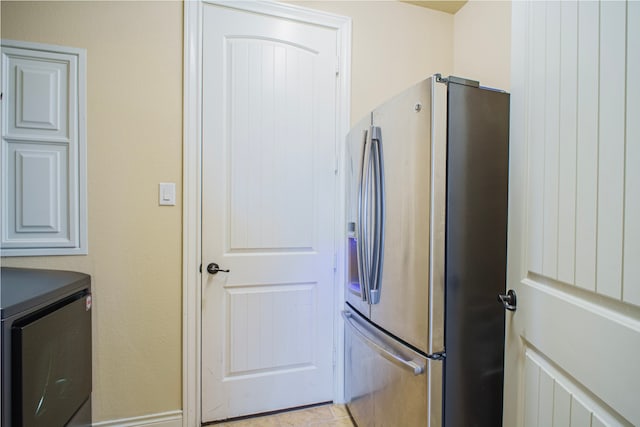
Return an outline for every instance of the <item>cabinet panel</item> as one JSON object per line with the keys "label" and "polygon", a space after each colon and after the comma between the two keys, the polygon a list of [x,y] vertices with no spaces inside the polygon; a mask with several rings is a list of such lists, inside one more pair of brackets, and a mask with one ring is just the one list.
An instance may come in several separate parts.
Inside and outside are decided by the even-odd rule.
{"label": "cabinet panel", "polygon": [[7,96],[7,123],[3,133],[8,138],[30,138],[52,140],[61,140],[72,143],[76,133],[77,113],[78,58],[74,55],[23,49],[10,48],[3,46],[3,60],[8,80],[4,91]]}
{"label": "cabinet panel", "polygon": [[53,68],[48,69],[44,68],[40,69],[33,67],[16,65],[16,80],[17,80],[15,101],[17,105],[15,109],[16,116],[15,127],[21,129],[43,129],[60,130],[61,123],[60,118],[60,113],[64,113],[66,105],[62,105],[61,94],[67,94],[61,91],[61,74],[59,69]]}
{"label": "cabinet panel", "polygon": [[2,224],[2,255],[6,256],[87,254],[86,199],[85,52],[81,49],[2,40],[2,91],[5,97],[2,106],[2,172],[1,176]]}
{"label": "cabinet panel", "polygon": [[64,247],[73,246],[74,234],[68,227],[68,218],[74,218],[73,212],[69,212],[69,198],[68,145],[38,144],[9,142],[7,152],[7,172],[8,204],[7,221],[13,225],[7,232],[4,243],[5,247],[17,247],[33,246],[35,240],[46,241],[49,246]]}

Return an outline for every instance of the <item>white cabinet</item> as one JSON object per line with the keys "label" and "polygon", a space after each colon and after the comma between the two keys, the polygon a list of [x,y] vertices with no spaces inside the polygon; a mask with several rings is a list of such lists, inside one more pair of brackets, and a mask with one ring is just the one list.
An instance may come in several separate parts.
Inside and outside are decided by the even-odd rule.
{"label": "white cabinet", "polygon": [[86,51],[81,49],[2,40],[2,93],[1,112],[2,121],[1,198],[2,215],[1,226],[2,256],[55,255],[87,254],[86,177]]}

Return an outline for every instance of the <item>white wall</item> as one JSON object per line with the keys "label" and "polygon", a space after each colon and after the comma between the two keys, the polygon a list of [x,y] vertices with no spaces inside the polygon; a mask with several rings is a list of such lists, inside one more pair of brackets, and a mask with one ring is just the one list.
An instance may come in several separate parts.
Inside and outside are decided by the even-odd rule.
{"label": "white wall", "polygon": [[423,78],[434,73],[450,74],[479,80],[482,85],[508,90],[510,86],[511,2],[471,0],[454,15],[395,1],[291,1],[297,5],[351,17],[353,22],[352,67],[352,123],[358,120],[368,111],[400,91]]}

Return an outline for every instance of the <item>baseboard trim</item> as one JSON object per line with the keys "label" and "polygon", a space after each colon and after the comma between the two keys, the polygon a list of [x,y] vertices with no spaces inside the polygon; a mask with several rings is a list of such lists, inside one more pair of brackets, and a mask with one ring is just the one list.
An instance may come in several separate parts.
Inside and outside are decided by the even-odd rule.
{"label": "baseboard trim", "polygon": [[166,412],[123,419],[104,421],[91,424],[94,427],[143,427],[147,426],[154,427],[182,427],[182,411],[180,410]]}

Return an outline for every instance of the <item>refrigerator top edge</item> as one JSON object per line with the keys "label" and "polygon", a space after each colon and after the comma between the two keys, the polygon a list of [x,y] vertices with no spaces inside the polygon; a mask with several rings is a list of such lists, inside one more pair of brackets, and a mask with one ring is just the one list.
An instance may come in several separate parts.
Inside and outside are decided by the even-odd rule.
{"label": "refrigerator top edge", "polygon": [[408,92],[421,85],[426,83],[431,84],[430,80],[435,80],[435,82],[445,84],[453,83],[473,87],[482,90],[496,91],[497,92],[508,93],[506,90],[487,86],[482,86],[480,81],[468,78],[451,75],[443,77],[441,73],[435,73],[427,77],[406,87],[406,88],[398,92],[394,95],[386,99],[381,103],[372,108],[367,114],[363,116],[357,121],[354,123],[360,123],[366,119],[368,119],[370,125],[373,124],[373,119],[372,112],[380,107],[384,105],[406,92]]}
{"label": "refrigerator top edge", "polygon": [[472,87],[479,87],[479,81],[469,79],[455,76],[443,77],[439,74],[436,74],[435,77],[437,82],[446,83],[454,83]]}
{"label": "refrigerator top edge", "polygon": [[455,76],[442,77],[440,74],[435,74],[434,76],[437,82],[446,83],[452,83],[477,88],[483,90],[493,91],[503,93],[508,93],[507,91],[499,88],[495,88],[487,86],[482,86],[479,81],[474,80],[466,78]]}

